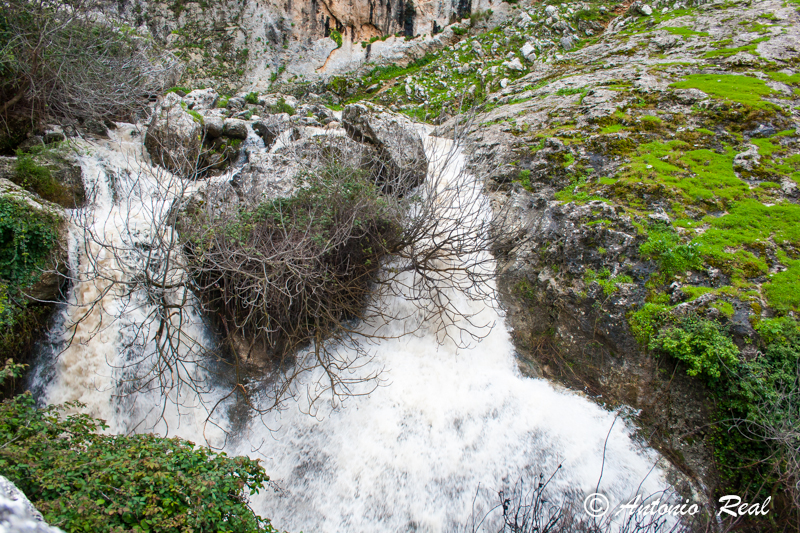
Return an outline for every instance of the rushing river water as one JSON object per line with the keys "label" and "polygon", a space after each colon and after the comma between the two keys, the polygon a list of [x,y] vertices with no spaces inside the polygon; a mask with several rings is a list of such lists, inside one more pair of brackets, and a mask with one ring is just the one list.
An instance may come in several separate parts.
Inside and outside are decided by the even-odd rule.
{"label": "rushing river water", "polygon": [[[86,232],[74,226],[70,268],[77,279],[58,318],[34,376],[34,388],[47,403],[81,400],[91,414],[107,419],[113,432],[152,430],[224,448],[227,452],[259,457],[278,490],[267,490],[253,497],[253,507],[280,528],[295,532],[355,532],[450,531],[496,504],[497,491],[542,473],[548,476],[563,464],[551,487],[558,492],[592,493],[597,486],[616,503],[638,491],[650,494],[666,487],[663,472],[655,466],[660,457],[636,443],[627,424],[583,396],[519,374],[509,333],[493,301],[474,300],[454,293],[463,309],[476,314],[476,322],[496,324],[487,337],[465,349],[438,342],[435,328],[381,342],[372,349],[374,358],[364,370],[383,369],[384,384],[366,395],[349,398],[337,407],[325,406],[311,417],[302,397],[282,411],[248,419],[235,410],[218,410],[209,424],[207,409],[220,395],[209,380],[205,391],[175,386],[166,393],[159,387],[130,396],[129,379],[137,366],[152,360],[154,331],[145,326],[153,306],[138,293],[119,289],[137,273],[136,250],[161,229],[152,226],[168,212],[174,191],[163,191],[164,173],[146,164],[140,136],[131,134],[135,127],[121,123],[110,142],[87,145],[81,161],[87,190],[94,191],[92,205],[74,214],[94,237],[128,252],[121,260],[100,243],[85,244]],[[179,317],[185,334],[203,346],[216,342],[192,304],[192,294],[173,294],[169,297],[185,303]],[[202,382],[205,374],[189,352],[181,368]],[[400,296],[385,303],[416,319],[412,306]],[[458,174],[465,162],[460,154],[449,159],[446,173]],[[428,137],[428,150],[449,148],[448,141]],[[399,321],[390,325],[389,337],[410,327]],[[86,274],[97,267],[104,273],[100,278]],[[323,376],[306,375],[307,385]],[[70,337],[70,346],[56,357]]]}

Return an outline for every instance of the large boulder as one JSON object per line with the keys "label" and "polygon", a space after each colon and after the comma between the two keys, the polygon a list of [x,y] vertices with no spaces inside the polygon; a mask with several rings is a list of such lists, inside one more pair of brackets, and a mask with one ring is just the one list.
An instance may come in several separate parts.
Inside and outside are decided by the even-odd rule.
{"label": "large boulder", "polygon": [[157,105],[146,134],[145,141],[145,146],[153,161],[173,173],[185,176],[193,174],[196,169],[196,164],[201,150],[202,138],[202,125],[191,116],[181,105],[181,99],[176,93],[170,93]]}
{"label": "large boulder", "polygon": [[49,526],[45,521],[41,514],[31,503],[22,491],[6,478],[0,475],[0,532],[7,533],[64,533],[60,528]]}
{"label": "large boulder", "polygon": [[342,123],[347,134],[355,141],[368,143],[377,148],[382,167],[380,175],[385,191],[401,195],[420,184],[426,178],[428,163],[421,137],[410,120],[400,115],[379,107],[360,104],[352,104],[345,107],[342,114]]}

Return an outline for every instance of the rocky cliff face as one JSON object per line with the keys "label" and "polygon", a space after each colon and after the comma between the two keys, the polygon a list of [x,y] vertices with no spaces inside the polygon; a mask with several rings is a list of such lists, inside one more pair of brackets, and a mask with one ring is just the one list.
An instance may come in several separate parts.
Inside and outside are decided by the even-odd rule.
{"label": "rocky cliff face", "polygon": [[449,43],[436,36],[446,27],[475,12],[505,9],[499,0],[313,0],[309,2],[266,0],[232,0],[149,2],[138,0],[107,2],[101,0],[97,7],[107,16],[122,20],[157,39],[186,61],[186,83],[193,86],[210,85],[227,92],[243,88],[265,90],[274,81],[311,81],[356,69],[367,63],[404,63]]}
{"label": "rocky cliff face", "polygon": [[[796,260],[798,237],[785,223],[800,220],[797,189],[800,176],[791,162],[800,157],[797,75],[798,11],[791,3],[715,2],[697,6],[636,3],[609,24],[598,39],[579,29],[581,22],[557,6],[525,11],[519,19],[535,26],[524,46],[530,53],[513,69],[510,54],[494,78],[498,91],[489,96],[489,111],[479,114],[468,138],[474,170],[485,176],[512,233],[498,247],[499,285],[508,309],[508,318],[529,373],[558,379],[614,405],[626,404],[637,410],[647,437],[682,469],[708,489],[718,482],[709,423],[719,408],[700,379],[687,375],[686,367],[655,348],[658,329],[686,317],[719,325],[734,339],[742,361],[758,360],[763,343],[754,326],[778,316],[793,317],[800,309]],[[467,64],[473,72],[486,72],[477,53]],[[426,89],[422,73],[406,83]],[[525,32],[513,27],[502,30],[512,39]]]}

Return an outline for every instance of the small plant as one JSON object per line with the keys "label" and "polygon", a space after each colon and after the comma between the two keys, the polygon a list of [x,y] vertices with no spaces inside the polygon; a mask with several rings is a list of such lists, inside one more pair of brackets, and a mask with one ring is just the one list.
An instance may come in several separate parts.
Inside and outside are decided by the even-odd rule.
{"label": "small plant", "polygon": [[337,29],[333,28],[330,31],[330,37],[337,45],[337,49],[342,47],[343,43],[343,39],[342,35]]}
{"label": "small plant", "polygon": [[258,103],[258,93],[254,92],[249,92],[245,97],[244,99],[246,103],[253,105],[257,105]]}
{"label": "small plant", "polygon": [[295,114],[295,109],[285,101],[285,97],[281,96],[274,105],[270,106],[270,113],[275,114],[286,113],[290,115],[290,116]]}

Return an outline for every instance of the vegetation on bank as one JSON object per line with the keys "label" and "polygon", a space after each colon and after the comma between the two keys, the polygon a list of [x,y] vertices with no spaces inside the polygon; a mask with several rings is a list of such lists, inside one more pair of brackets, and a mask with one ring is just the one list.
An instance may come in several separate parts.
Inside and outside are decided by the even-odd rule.
{"label": "vegetation on bank", "polygon": [[21,198],[6,195],[0,197],[0,325],[2,329],[0,336],[0,360],[19,357],[28,352],[49,315],[47,306],[39,305],[31,301],[25,294],[41,277],[43,271],[52,267],[52,257],[58,246],[58,229],[62,222],[55,214],[42,210],[31,209]]}
{"label": "vegetation on bank", "polygon": [[[243,457],[229,457],[177,438],[164,438],[144,434],[125,436],[100,434],[107,427],[102,421],[83,414],[70,414],[84,406],[78,403],[37,408],[29,392],[0,402],[0,471],[24,493],[49,523],[72,533],[209,531],[234,533],[275,532],[269,521],[256,515],[249,506],[248,497],[264,489],[268,478],[258,461]],[[22,367],[9,361],[0,373],[0,379],[19,375]]]}
{"label": "vegetation on bank", "polygon": [[112,117],[123,118],[147,105],[150,95],[162,90],[162,79],[177,68],[177,64],[158,49],[150,39],[142,38],[129,28],[98,22],[85,2],[34,2],[27,0],[11,0],[0,5],[0,103],[0,127],[0,152],[9,152],[34,129],[39,128],[46,119],[85,124],[90,121]]}

